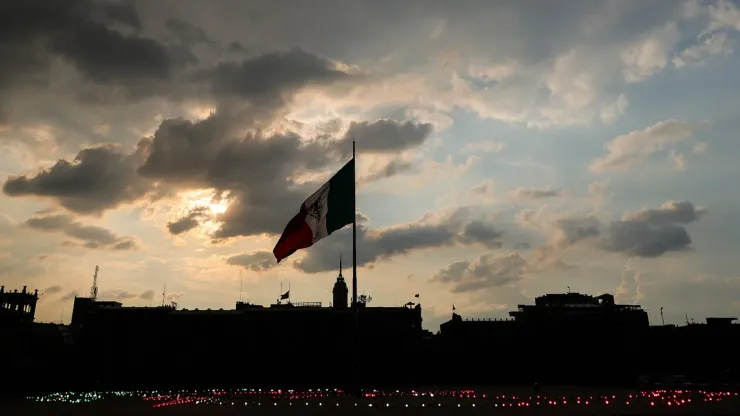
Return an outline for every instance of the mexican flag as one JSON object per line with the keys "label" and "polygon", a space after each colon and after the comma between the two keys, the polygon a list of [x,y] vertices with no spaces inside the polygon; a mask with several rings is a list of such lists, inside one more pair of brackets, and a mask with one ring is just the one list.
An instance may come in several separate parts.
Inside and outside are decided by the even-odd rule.
{"label": "mexican flag", "polygon": [[354,221],[355,171],[355,162],[354,157],[345,165],[325,184],[303,202],[298,213],[291,220],[285,228],[273,251],[278,263],[298,250],[309,247],[335,231]]}

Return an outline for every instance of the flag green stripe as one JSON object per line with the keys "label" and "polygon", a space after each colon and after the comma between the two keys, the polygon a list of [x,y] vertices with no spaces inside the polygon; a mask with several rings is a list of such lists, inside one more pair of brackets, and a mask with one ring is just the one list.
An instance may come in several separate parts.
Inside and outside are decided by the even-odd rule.
{"label": "flag green stripe", "polygon": [[329,192],[327,198],[327,220],[326,218],[327,233],[330,234],[337,230],[354,221],[354,216],[353,201],[355,189],[355,174],[354,157],[330,179],[330,183]]}

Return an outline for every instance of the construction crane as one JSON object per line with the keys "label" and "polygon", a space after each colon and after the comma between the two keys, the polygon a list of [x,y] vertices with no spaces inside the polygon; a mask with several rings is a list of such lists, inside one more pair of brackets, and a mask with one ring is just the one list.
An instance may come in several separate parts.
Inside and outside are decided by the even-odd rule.
{"label": "construction crane", "polygon": [[99,268],[96,264],[93,278],[93,282],[92,286],[90,290],[90,298],[93,302],[97,300],[98,290],[97,280],[98,276]]}

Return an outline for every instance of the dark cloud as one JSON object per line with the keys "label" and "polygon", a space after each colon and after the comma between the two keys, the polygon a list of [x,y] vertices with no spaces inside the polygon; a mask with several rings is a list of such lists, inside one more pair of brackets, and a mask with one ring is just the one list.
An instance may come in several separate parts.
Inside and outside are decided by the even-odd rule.
{"label": "dark cloud", "polygon": [[473,186],[469,191],[471,194],[481,196],[490,196],[494,195],[495,190],[493,182],[489,180],[485,180],[480,183]]}
{"label": "dark cloud", "polygon": [[167,223],[167,227],[170,233],[174,235],[179,235],[197,227],[202,219],[208,217],[208,207],[197,207],[192,210],[185,216],[174,221]]}
{"label": "dark cloud", "polygon": [[341,147],[344,151],[345,155],[350,153],[351,149],[350,142],[356,140],[357,153],[395,153],[419,146],[424,143],[434,129],[430,123],[419,124],[409,121],[402,122],[388,119],[382,119],[374,121],[352,122],[342,140],[347,144]]}
{"label": "dark cloud", "polygon": [[227,259],[227,264],[232,265],[239,266],[252,271],[265,271],[277,266],[277,262],[272,252],[266,251],[257,251],[233,256]]}
{"label": "dark cloud", "polygon": [[42,291],[42,294],[49,295],[60,293],[62,291],[62,287],[58,285],[56,285],[48,287]]}
{"label": "dark cloud", "polygon": [[586,240],[602,250],[640,257],[656,257],[672,251],[681,251],[689,248],[692,241],[684,225],[697,220],[707,211],[702,208],[697,208],[690,202],[668,201],[659,208],[638,210],[625,214],[622,219],[604,225],[593,216],[565,218],[555,221],[556,234],[555,245],[563,248]]}
{"label": "dark cloud", "polygon": [[[141,10],[158,15],[167,15],[174,9],[191,21],[196,21],[227,39],[237,39],[251,47],[300,46],[324,54],[370,63],[385,58],[395,66],[407,68],[427,60],[441,49],[465,45],[461,53],[468,51],[485,59],[518,60],[529,66],[551,59],[555,53],[572,48],[588,30],[591,42],[626,42],[653,28],[657,22],[679,18],[682,5],[670,0],[659,0],[648,4],[634,0],[624,0],[616,7],[607,0],[598,0],[585,3],[577,0],[565,0],[556,5],[535,0],[522,0],[514,2],[491,2],[479,1],[462,4],[439,0],[421,2],[374,1],[371,8],[365,0],[322,0],[305,5],[283,0],[267,2],[232,0],[217,8],[193,0],[169,1],[141,2]],[[596,17],[611,12],[610,19],[598,20],[601,30],[596,31],[590,26]],[[439,36],[430,36],[440,24]]]}
{"label": "dark cloud", "polygon": [[93,226],[87,226],[73,220],[72,217],[64,215],[55,215],[44,217],[35,217],[27,220],[24,225],[30,228],[47,232],[55,232],[60,233],[79,241],[71,244],[78,245],[92,249],[102,248],[116,250],[127,250],[136,248],[135,241],[128,237],[122,237],[104,228]]}
{"label": "dark cloud", "polygon": [[[96,214],[145,198],[155,199],[179,188],[212,188],[219,192],[228,191],[229,209],[216,219],[222,224],[212,237],[217,240],[231,237],[280,232],[304,198],[321,184],[296,182],[299,175],[334,168],[346,158],[348,136],[356,137],[362,151],[390,153],[421,145],[431,132],[431,125],[392,120],[352,123],[347,136],[342,139],[326,136],[310,139],[294,133],[263,134],[261,128],[282,115],[281,111],[297,91],[308,86],[327,86],[363,78],[347,66],[296,48],[255,54],[239,61],[203,62],[195,69],[177,62],[176,55],[182,55],[182,44],[215,45],[203,29],[188,21],[172,18],[164,20],[167,32],[174,37],[177,45],[169,45],[166,38],[157,40],[143,37],[142,20],[131,6],[98,4],[82,0],[76,0],[64,4],[30,1],[27,6],[3,6],[9,22],[2,28],[29,47],[43,41],[33,52],[43,59],[38,62],[20,58],[6,64],[30,62],[46,69],[53,56],[64,56],[92,84],[106,85],[114,89],[138,89],[143,93],[171,100],[189,97],[199,101],[215,103],[217,110],[204,120],[165,119],[151,137],[142,139],[133,153],[114,146],[97,146],[80,151],[74,161],[62,160],[38,173],[10,177],[3,186],[3,192],[9,196],[49,198],[74,213]],[[181,233],[196,226],[198,213],[189,214],[167,225],[172,233]],[[387,177],[410,167],[395,160],[380,173]],[[335,126],[327,125],[328,131],[338,134]],[[15,68],[9,73],[29,73]]]}
{"label": "dark cloud", "polygon": [[704,209],[696,209],[692,203],[687,201],[680,202],[669,201],[657,209],[640,210],[626,214],[622,220],[612,222],[603,233],[600,243],[600,247],[608,251],[619,252],[640,257],[656,257],[668,252],[688,249],[691,243],[691,238],[685,228],[681,225],[698,220]]}
{"label": "dark cloud", "polygon": [[[81,0],[57,1],[29,0],[20,2],[4,2],[0,7],[0,32],[6,41],[0,43],[0,53],[4,58],[0,66],[0,86],[14,88],[21,86],[43,87],[50,84],[54,77],[53,65],[56,58],[60,57],[71,64],[92,83],[112,85],[133,95],[145,96],[155,86],[168,78],[174,68],[167,47],[154,39],[142,37],[137,34],[141,26],[138,14],[130,5],[113,4]],[[129,35],[112,28],[129,29]]]}
{"label": "dark cloud", "polygon": [[[60,161],[51,168],[33,176],[19,176],[10,178],[3,187],[5,193],[14,196],[41,196],[55,199],[67,209],[80,213],[97,213],[146,196],[153,197],[165,194],[168,185],[189,188],[213,188],[220,191],[229,191],[230,204],[227,212],[217,218],[223,223],[213,237],[217,239],[265,233],[278,234],[305,197],[315,190],[319,183],[296,184],[292,178],[301,174],[336,165],[338,160],[337,141],[324,137],[305,139],[294,133],[277,134],[267,137],[251,132],[241,139],[235,139],[233,135],[242,121],[235,114],[218,112],[199,122],[177,119],[165,120],[152,137],[141,142],[134,153],[127,155],[112,147],[91,148],[80,152],[75,163]],[[190,217],[175,223],[175,232],[192,225],[196,218]]]}
{"label": "dark cloud", "polygon": [[677,224],[687,224],[698,220],[702,214],[706,213],[706,209],[695,207],[691,202],[685,201],[668,201],[659,208],[655,209],[645,209],[628,213],[624,217],[623,221],[638,222],[642,222],[647,223],[653,226],[663,226]]}
{"label": "dark cloud", "polygon": [[202,29],[184,21],[170,18],[166,20],[165,25],[168,30],[183,44],[191,45],[199,43],[211,43],[210,39]]}
{"label": "dark cloud", "polygon": [[479,220],[473,220],[465,225],[462,233],[458,238],[461,243],[466,244],[480,244],[490,248],[500,248],[502,244],[501,237],[503,236],[503,232],[495,228],[492,224]]}
{"label": "dark cloud", "polygon": [[430,281],[453,285],[451,291],[456,293],[477,291],[483,289],[507,285],[518,282],[528,269],[528,261],[517,252],[503,253],[487,252],[470,261],[458,261],[451,264],[437,273]]}
{"label": "dark cloud", "polygon": [[516,199],[526,200],[527,199],[542,199],[558,197],[562,196],[563,194],[562,190],[557,189],[555,190],[518,187],[509,194]]}
{"label": "dark cloud", "polygon": [[577,244],[586,239],[599,236],[601,224],[599,220],[593,216],[587,216],[585,217],[574,217],[558,219],[555,223],[555,227],[558,232],[555,243],[560,247],[565,247]]}
{"label": "dark cloud", "polygon": [[293,49],[289,51],[269,53],[237,63],[229,62],[221,63],[213,68],[203,72],[200,76],[210,80],[215,94],[220,97],[234,97],[247,98],[253,102],[268,106],[281,105],[285,95],[306,86],[314,84],[327,84],[349,78],[348,74],[336,68],[335,64],[328,60],[298,49]]}
{"label": "dark cloud", "polygon": [[123,203],[135,201],[152,189],[150,183],[139,176],[136,170],[145,156],[145,146],[139,146],[135,152],[129,154],[114,145],[81,150],[73,161],[59,160],[51,168],[42,170],[34,175],[11,176],[3,185],[3,192],[10,196],[32,196],[54,199],[62,206],[73,212],[84,214],[96,213],[116,207]]}
{"label": "dark cloud", "polygon": [[386,163],[385,165],[365,176],[358,179],[358,183],[367,183],[389,178],[402,173],[413,171],[415,166],[410,162],[397,158],[395,158]]}
{"label": "dark cloud", "polygon": [[152,291],[151,289],[140,294],[139,297],[140,299],[145,300],[151,301],[154,297],[155,293],[153,289]]}
{"label": "dark cloud", "polygon": [[[430,215],[411,223],[390,227],[369,230],[365,225],[357,224],[357,266],[371,265],[379,259],[403,255],[415,250],[451,246],[457,244],[478,244],[488,247],[499,246],[502,233],[495,231],[492,225],[476,217],[467,208],[459,208],[454,211],[437,217]],[[352,245],[352,232],[350,227],[336,232],[331,238],[306,250],[307,256],[293,263],[295,267],[307,273],[314,273],[336,269],[339,252],[350,253]]]}

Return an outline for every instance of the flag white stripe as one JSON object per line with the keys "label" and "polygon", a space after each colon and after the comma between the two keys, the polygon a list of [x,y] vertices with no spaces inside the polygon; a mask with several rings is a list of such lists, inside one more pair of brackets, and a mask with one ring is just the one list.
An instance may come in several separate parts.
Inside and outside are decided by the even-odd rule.
{"label": "flag white stripe", "polygon": [[315,243],[328,235],[326,223],[328,210],[328,198],[330,187],[330,182],[328,182],[304,201],[303,205],[308,214],[305,220],[311,229],[313,236],[313,242]]}

